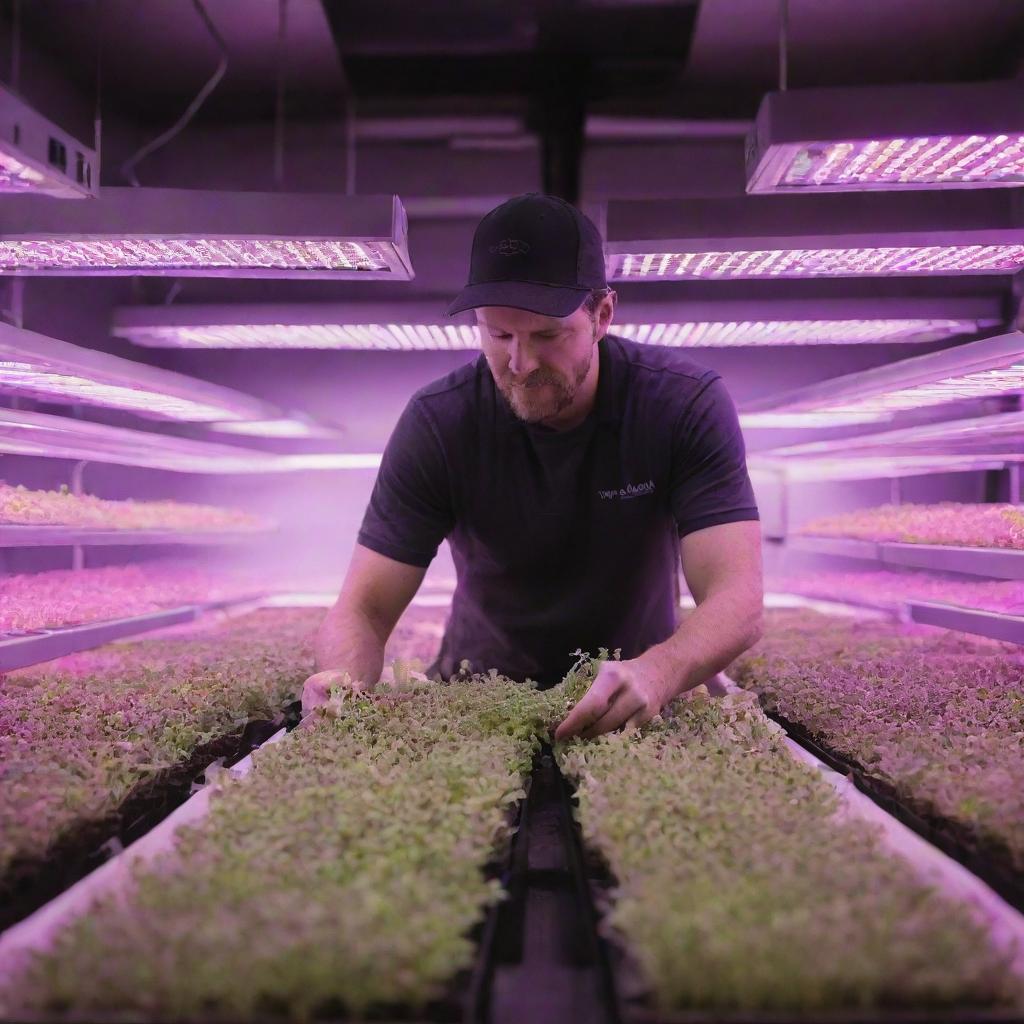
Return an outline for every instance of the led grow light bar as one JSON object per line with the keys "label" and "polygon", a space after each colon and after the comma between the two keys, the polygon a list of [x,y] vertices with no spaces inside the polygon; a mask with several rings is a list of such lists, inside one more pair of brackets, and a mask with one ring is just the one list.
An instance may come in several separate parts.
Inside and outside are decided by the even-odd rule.
{"label": "led grow light bar", "polygon": [[96,152],[75,139],[33,109],[8,88],[0,85],[0,193],[8,193],[72,199],[95,197],[98,185],[98,164]]}
{"label": "led grow light bar", "polygon": [[[626,314],[628,323],[613,325],[610,333],[645,343],[684,347],[801,344],[923,343],[974,333],[1002,322],[997,302],[985,299],[954,297],[942,300],[825,300],[644,303]],[[476,325],[442,317],[442,304],[418,301],[384,304],[184,305],[121,308],[114,312],[112,332],[141,346],[212,348],[291,348],[404,350],[427,349],[472,350],[481,346]]]}
{"label": "led grow light bar", "polygon": [[924,319],[889,320],[876,318],[860,320],[810,320],[806,321],[761,319],[744,321],[714,321],[679,323],[654,323],[613,325],[612,332],[635,341],[671,347],[705,347],[897,343],[923,343],[961,334],[972,333],[978,329],[977,323],[960,320]]}
{"label": "led grow light bar", "polygon": [[0,273],[31,275],[158,275],[380,280],[410,280],[413,275],[408,251],[406,214],[397,196],[349,196],[338,194],[298,194],[133,188],[101,188],[96,202],[57,207],[33,196],[0,198]]}
{"label": "led grow light bar", "polygon": [[105,353],[83,348],[34,332],[0,322],[0,392],[47,402],[82,404],[124,410],[149,418],[178,421],[262,420],[279,417],[280,412],[273,406],[234,390],[170,371],[148,366]]}
{"label": "led grow light bar", "polygon": [[761,193],[970,188],[1024,185],[1024,85],[1018,80],[962,84],[922,84],[880,87],[803,89],[768,94],[762,102],[746,146],[748,193]]}
{"label": "led grow light bar", "polygon": [[654,200],[615,200],[608,202],[606,257],[608,280],[664,281],[833,277],[1007,274],[1024,267],[1024,218],[1019,193],[1004,189],[965,192],[952,204],[941,194],[922,192],[904,195],[890,193],[804,197],[780,196]]}
{"label": "led grow light bar", "polygon": [[960,472],[972,472],[1002,470],[1010,460],[1004,457],[988,458],[966,455],[955,455],[931,457],[912,456],[866,457],[823,457],[786,461],[767,458],[759,455],[747,460],[752,477],[766,476],[777,482],[782,474],[787,481],[812,483],[827,481],[881,479]]}
{"label": "led grow light bar", "polygon": [[951,402],[1024,392],[1024,334],[1015,331],[844,376],[787,392],[748,406],[746,412],[773,412],[892,413]]}
{"label": "led grow light bar", "polygon": [[972,457],[993,460],[1024,461],[1024,412],[1011,412],[921,425],[833,440],[812,442],[784,447],[761,453],[764,458],[788,461],[808,459],[817,460],[823,457],[860,459],[896,456],[910,458]]}
{"label": "led grow light bar", "polygon": [[379,465],[381,453],[336,453],[280,454],[135,430],[45,414],[16,410],[0,409],[0,452],[4,453],[90,461],[191,473],[268,473],[310,470],[371,469]]}
{"label": "led grow light bar", "polygon": [[746,429],[777,428],[801,428],[834,427],[863,424],[888,419],[887,413],[842,413],[820,412],[756,412],[739,414],[740,425]]}
{"label": "led grow light bar", "polygon": [[343,436],[338,428],[312,423],[297,414],[289,417],[261,420],[224,422],[211,424],[211,429],[221,432],[260,437],[318,439],[338,439]]}

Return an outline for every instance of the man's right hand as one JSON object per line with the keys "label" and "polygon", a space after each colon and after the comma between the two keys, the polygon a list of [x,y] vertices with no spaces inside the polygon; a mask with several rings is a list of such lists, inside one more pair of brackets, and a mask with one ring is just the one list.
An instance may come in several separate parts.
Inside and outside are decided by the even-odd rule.
{"label": "man's right hand", "polygon": [[329,698],[331,689],[335,687],[347,688],[354,692],[359,692],[367,688],[361,681],[353,681],[350,675],[347,671],[329,669],[315,673],[306,679],[301,692],[302,714],[304,718],[316,708],[326,704]]}

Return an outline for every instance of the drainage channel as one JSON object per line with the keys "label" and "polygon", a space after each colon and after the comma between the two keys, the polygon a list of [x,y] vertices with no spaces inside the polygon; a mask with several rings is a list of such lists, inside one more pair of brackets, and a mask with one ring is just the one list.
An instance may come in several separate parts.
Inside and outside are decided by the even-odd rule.
{"label": "drainage channel", "polygon": [[578,830],[573,819],[570,789],[554,762],[550,749],[546,747],[537,758],[511,853],[508,899],[499,907],[491,952],[491,975],[489,979],[489,1024],[546,1024],[570,1020],[582,1024],[619,1024],[620,1020],[611,969],[596,928],[597,920],[585,873]]}

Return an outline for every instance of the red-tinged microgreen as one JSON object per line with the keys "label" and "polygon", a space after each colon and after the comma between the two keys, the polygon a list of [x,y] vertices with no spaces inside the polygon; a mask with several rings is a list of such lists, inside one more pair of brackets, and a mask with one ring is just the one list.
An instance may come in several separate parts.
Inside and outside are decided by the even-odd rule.
{"label": "red-tinged microgreen", "polygon": [[239,510],[165,500],[154,501],[112,500],[71,493],[66,485],[55,491],[30,490],[21,485],[13,486],[0,481],[0,522],[8,524],[33,525],[58,525],[89,528],[118,529],[220,530],[249,530],[266,528],[272,523],[263,517]]}
{"label": "red-tinged microgreen", "polygon": [[[337,690],[307,728],[255,753],[253,772],[239,781],[219,775],[209,817],[179,832],[174,847],[134,873],[134,884],[109,895],[65,931],[0,1000],[6,1010],[217,1020],[264,1016],[304,1022],[316,1016],[419,1008],[438,997],[474,956],[471,929],[501,892],[483,869],[507,840],[510,814],[539,745],[591,682],[603,661],[579,652],[563,685],[543,693],[491,673],[426,682],[413,664],[392,666],[392,683],[361,694]],[[664,1009],[804,1011],[1001,1004],[1020,997],[1005,961],[964,908],[921,883],[907,863],[884,854],[873,831],[836,817],[837,799],[827,783],[784,751],[779,727],[766,718],[752,693],[713,699],[700,687],[639,731],[557,745],[557,761],[577,786],[584,839],[605,857],[616,879],[608,924],[636,963],[656,1005]]]}
{"label": "red-tinged microgreen", "polygon": [[769,578],[765,584],[770,591],[783,591],[826,600],[839,600],[895,610],[909,601],[928,601],[1019,614],[1024,613],[1024,581],[995,581],[950,578],[925,572],[876,570],[872,571],[821,571],[796,573]]}
{"label": "red-tinged microgreen", "polygon": [[844,537],[872,541],[1024,549],[1024,509],[1011,504],[973,504],[953,502],[943,502],[929,505],[911,503],[886,505],[847,512],[815,520],[802,526],[798,532],[807,535]]}
{"label": "red-tinged microgreen", "polygon": [[739,684],[759,693],[766,707],[807,728],[837,752],[862,766],[869,774],[893,786],[900,796],[916,807],[966,825],[978,835],[1007,847],[1018,870],[1024,870],[1024,652],[1021,647],[947,631],[877,621],[832,617],[810,611],[770,611],[765,638],[729,670]]}
{"label": "red-tinged microgreen", "polygon": [[835,794],[814,770],[796,762],[781,745],[779,728],[765,718],[752,694],[713,699],[703,692],[676,703],[663,718],[632,734],[619,733],[559,747],[560,766],[576,783],[584,841],[603,855],[616,879],[607,924],[628,953],[659,1010],[816,1012],[841,1009],[914,1008],[1004,1004],[1022,998],[1005,956],[994,951],[983,929],[959,906],[920,882],[909,865],[882,852],[871,829],[837,820]]}
{"label": "red-tinged microgreen", "polygon": [[113,644],[51,663],[0,676],[0,876],[15,859],[41,858],[63,836],[114,813],[135,788],[187,760],[200,745],[235,732],[251,719],[273,719],[297,693],[313,667],[312,641],[322,610],[279,610],[257,611],[207,632]]}
{"label": "red-tinged microgreen", "polygon": [[508,836],[511,807],[523,796],[522,782],[546,727],[550,697],[490,674],[447,684],[406,682],[338,700],[329,712],[317,712],[315,724],[255,753],[253,772],[241,781],[225,781],[204,822],[179,833],[175,849],[136,873],[134,891],[107,897],[61,935],[52,953],[40,958],[8,1000],[48,1012],[67,1007],[78,1013],[139,1013],[175,1018],[244,1018],[266,1014],[299,1021],[340,1007],[356,1015],[376,1006],[420,1007],[443,994],[445,983],[473,960],[474,944],[468,933],[502,891],[482,870]]}

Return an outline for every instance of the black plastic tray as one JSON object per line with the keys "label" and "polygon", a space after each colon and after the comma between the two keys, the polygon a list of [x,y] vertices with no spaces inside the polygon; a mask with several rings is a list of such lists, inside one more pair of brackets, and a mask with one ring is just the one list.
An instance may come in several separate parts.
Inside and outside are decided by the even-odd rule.
{"label": "black plastic tray", "polygon": [[[347,1015],[342,1007],[325,1007],[323,1013],[312,1018],[313,1024],[456,1024],[484,1024],[488,1019],[490,989],[498,916],[505,903],[490,905],[482,921],[472,929],[469,936],[477,945],[477,954],[472,965],[454,976],[442,996],[419,1011],[398,1005],[376,1007],[369,1013],[359,1017]],[[105,1014],[90,1012],[62,1013],[57,1012],[15,1017],[0,1016],[0,1024],[279,1024],[290,1019],[287,1014],[250,1016],[243,1020],[233,1017],[207,1015],[195,1018],[167,1018],[152,1014],[140,1015],[135,1013]],[[484,869],[485,876],[505,881],[513,874],[512,863],[515,835],[514,831],[512,838]],[[254,732],[266,732],[259,738],[255,738],[247,750],[238,754],[236,760],[256,747],[281,727],[281,723],[249,723]],[[131,825],[141,835],[173,810],[173,806],[146,825],[146,815],[139,815]],[[296,701],[287,708],[287,729],[295,728],[300,720],[301,705]],[[515,830],[526,802],[522,801],[510,813],[510,822]],[[193,772],[187,779],[194,779],[198,773]],[[187,799],[187,793],[175,806]],[[266,724],[267,730],[256,729]]]}
{"label": "black plastic tray", "polygon": [[982,838],[970,827],[917,806],[900,795],[893,785],[870,774],[856,761],[834,750],[819,736],[775,711],[766,711],[794,740],[836,771],[852,778],[856,787],[884,810],[923,838],[961,864],[986,883],[1017,910],[1024,912],[1024,874],[1014,869],[1008,847]]}
{"label": "black plastic tray", "polygon": [[[613,981],[608,990],[615,1001],[614,1008],[622,1024],[1024,1024],[1024,1017],[1018,1009],[964,1008],[845,1010],[803,1012],[699,1010],[661,1012],[652,1006],[649,988],[644,981],[639,964],[630,954],[626,940],[596,921],[595,938]],[[578,867],[588,889],[590,906],[600,908],[610,904],[616,881],[604,859],[596,852],[579,846],[583,853]],[[570,791],[566,782],[566,799],[571,800]]]}
{"label": "black plastic tray", "polygon": [[251,720],[242,728],[197,747],[188,759],[138,784],[116,810],[99,820],[87,822],[58,839],[40,858],[16,858],[0,879],[0,931],[28,916],[108,860],[119,844],[123,847],[144,835],[168,816],[190,796],[194,783],[213,762],[220,758],[230,765],[244,757],[282,727],[293,728],[299,721],[300,702],[295,701],[283,707],[281,717],[275,720]]}

